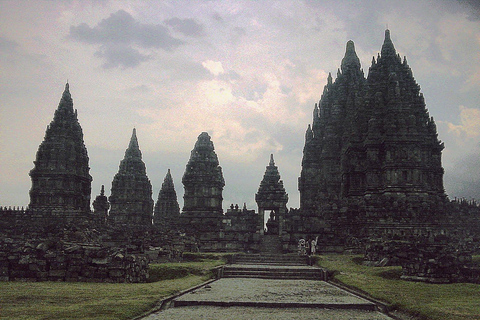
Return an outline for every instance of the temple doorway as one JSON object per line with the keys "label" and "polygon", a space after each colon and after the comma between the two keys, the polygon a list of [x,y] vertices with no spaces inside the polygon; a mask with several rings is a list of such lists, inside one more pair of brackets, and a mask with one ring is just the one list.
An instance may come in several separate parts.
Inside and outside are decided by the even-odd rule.
{"label": "temple doorway", "polygon": [[279,235],[279,219],[278,214],[276,210],[272,209],[273,210],[266,210],[264,213],[264,226],[265,234],[268,235]]}

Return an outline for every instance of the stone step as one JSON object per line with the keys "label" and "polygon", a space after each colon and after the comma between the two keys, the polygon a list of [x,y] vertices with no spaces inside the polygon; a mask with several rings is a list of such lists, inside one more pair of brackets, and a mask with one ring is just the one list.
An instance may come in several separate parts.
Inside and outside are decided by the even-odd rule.
{"label": "stone step", "polygon": [[316,303],[288,302],[262,302],[264,301],[257,302],[247,301],[249,302],[241,301],[205,301],[189,300],[185,301],[179,300],[172,301],[173,307],[202,306],[231,307],[244,307],[267,308],[280,308],[284,309],[289,308],[308,308],[325,309],[336,310],[340,309],[347,310],[353,310],[376,311],[376,305],[372,304],[360,303],[356,304],[352,303]]}
{"label": "stone step", "polygon": [[281,254],[282,252],[282,245],[281,240],[278,235],[264,235],[261,241],[261,249],[260,249],[262,253],[277,254]]}
{"label": "stone step", "polygon": [[239,271],[235,272],[228,272],[224,273],[223,278],[251,278],[274,279],[280,279],[303,280],[323,280],[323,275],[320,273],[313,274],[303,273],[285,273],[273,272],[275,273],[269,272],[256,272]]}
{"label": "stone step", "polygon": [[237,265],[228,265],[223,267],[222,276],[224,278],[252,278],[275,279],[293,279],[316,280],[326,280],[326,272],[324,269],[312,267],[287,267],[275,266],[267,267],[263,266]]}
{"label": "stone step", "polygon": [[292,272],[290,273],[299,272],[303,272],[314,273],[322,268],[311,267],[287,266],[273,266],[269,267],[267,266],[243,265],[227,265],[223,267],[225,270],[234,271],[243,271],[245,270],[254,272],[257,271],[280,272]]}
{"label": "stone step", "polygon": [[272,254],[241,254],[239,255],[235,255],[234,260],[233,258],[233,263],[240,264],[257,264],[290,265],[307,265],[307,257],[305,256],[292,255]]}

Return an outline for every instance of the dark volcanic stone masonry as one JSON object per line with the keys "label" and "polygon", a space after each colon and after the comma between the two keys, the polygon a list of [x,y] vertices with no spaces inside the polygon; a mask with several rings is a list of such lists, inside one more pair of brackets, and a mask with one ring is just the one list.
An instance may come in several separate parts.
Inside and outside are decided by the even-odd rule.
{"label": "dark volcanic stone masonry", "polygon": [[165,177],[160,191],[158,197],[154,210],[154,215],[153,220],[155,224],[159,224],[163,223],[170,224],[175,223],[178,219],[180,212],[179,206],[172,176],[169,169]]}
{"label": "dark volcanic stone masonry", "polygon": [[40,145],[36,155],[35,166],[30,172],[32,187],[30,191],[30,209],[49,211],[75,211],[86,213],[90,211],[91,177],[89,173],[89,160],[84,142],[82,129],[77,118],[77,111],[73,109],[73,101],[69,89],[69,84],[67,83],[53,120],[47,128],[44,140]]}
{"label": "dark volcanic stone masonry", "polygon": [[128,147],[125,153],[124,159],[120,162],[119,171],[115,176],[112,185],[111,193],[109,200],[111,206],[109,218],[115,223],[130,224],[148,226],[152,224],[153,203],[152,194],[152,187],[146,173],[146,167],[142,159],[142,155],[139,147],[135,129],[133,129],[132,136]]}
{"label": "dark volcanic stone masonry", "polygon": [[[142,262],[145,254],[154,260],[181,259],[183,251],[242,251],[254,253],[290,253],[299,251],[301,239],[317,240],[317,252],[365,252],[368,265],[403,264],[404,279],[424,281],[458,281],[462,279],[478,283],[478,272],[465,263],[471,255],[480,252],[480,207],[477,202],[462,199],[450,201],[444,191],[441,158],[444,145],[438,138],[434,120],[428,113],[423,96],[406,59],[397,54],[388,29],[380,53],[373,59],[366,78],[352,40],[347,42],[345,54],[335,79],[329,74],[320,100],[314,107],[312,124],[307,127],[299,180],[300,208],[287,208],[288,197],[272,154],[255,198],[259,212],[232,204],[224,214],[222,193],[225,183],[221,167],[210,136],[205,131],[199,135],[186,166],[182,181],[184,188],[184,205],[181,213],[170,170],[166,175],[155,206],[152,197],[152,185],[147,175],[135,129],[112,183],[111,194],[107,199],[103,185],[91,208],[91,181],[89,161],[80,126],[67,83],[58,107],[40,145],[30,174],[32,182],[29,208],[0,207],[0,240],[5,237],[3,257],[10,255],[10,238],[23,243],[35,239],[55,243],[59,230],[76,235],[65,243],[73,248],[107,247],[114,252],[136,253]],[[65,270],[56,267],[65,257],[56,251],[47,262],[40,255],[31,261],[20,252],[34,252],[38,248],[30,244],[21,244],[9,263],[0,264],[0,274],[9,279],[29,278],[38,265],[41,279],[89,280],[103,277],[117,260],[88,254],[83,256],[90,269],[100,268],[92,273],[64,278]],[[95,241],[77,240],[88,230],[97,230]],[[118,281],[131,281],[119,275]],[[145,281],[143,274],[134,281]],[[46,262],[50,264],[49,270],[43,270]],[[26,272],[15,275],[16,268]],[[440,279],[448,273],[448,280]]]}
{"label": "dark volcanic stone masonry", "polygon": [[408,230],[415,223],[435,223],[438,216],[443,214],[447,199],[443,187],[443,169],[441,165],[441,153],[444,146],[438,139],[434,119],[428,115],[423,96],[404,57],[403,61],[396,52],[389,33],[386,29],[382,50],[377,59],[373,59],[366,80],[352,41],[347,42],[346,53],[335,81],[329,76],[321,100],[314,108],[313,125],[307,128],[301,175],[299,179],[300,211],[304,218],[300,227],[304,232],[322,235],[322,242],[331,244],[339,239],[363,238],[378,234],[392,233],[398,222],[408,221]]}
{"label": "dark volcanic stone masonry", "polygon": [[223,210],[222,206],[223,198],[222,194],[225,183],[223,176],[222,169],[219,164],[218,158],[214,150],[214,146],[208,133],[204,132],[199,135],[186,167],[182,180],[184,187],[184,204],[183,211],[180,217],[181,224],[188,233],[195,235],[198,239],[200,246],[207,250],[215,250],[224,246],[218,241],[222,235],[223,225]]}

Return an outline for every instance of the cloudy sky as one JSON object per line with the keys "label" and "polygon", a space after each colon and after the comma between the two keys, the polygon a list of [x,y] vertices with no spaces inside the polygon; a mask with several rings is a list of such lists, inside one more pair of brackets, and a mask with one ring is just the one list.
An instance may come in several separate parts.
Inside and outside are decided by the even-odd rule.
{"label": "cloudy sky", "polygon": [[287,207],[299,207],[297,180],[300,173],[305,130],[311,121],[314,104],[319,100],[329,72],[335,77],[349,39],[353,40],[366,75],[372,59],[381,49],[385,28],[389,27],[397,52],[406,57],[422,90],[431,116],[435,118],[440,138],[446,145],[443,155],[446,192],[451,197],[480,198],[480,7],[476,1],[437,0],[432,1],[144,1],[0,1],[0,206],[26,206],[29,202],[30,176],[36,152],[68,81],[90,158],[93,200],[103,183],[109,196],[112,181],[135,127],[156,200],[167,169],[171,169],[180,204],[184,205],[181,179],[191,151],[199,134],[205,130],[211,135],[225,177],[224,208],[235,202],[256,209],[254,197],[269,161],[269,155],[273,153],[290,199]]}

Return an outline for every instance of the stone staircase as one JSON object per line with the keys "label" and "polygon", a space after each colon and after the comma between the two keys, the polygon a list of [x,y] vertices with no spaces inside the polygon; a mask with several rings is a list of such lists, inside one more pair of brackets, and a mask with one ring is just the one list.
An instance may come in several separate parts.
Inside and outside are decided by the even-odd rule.
{"label": "stone staircase", "polygon": [[281,240],[278,235],[263,235],[262,239],[261,240],[261,245],[260,249],[262,253],[271,254],[281,254],[282,252],[282,247]]}
{"label": "stone staircase", "polygon": [[300,256],[296,254],[261,254],[238,254],[233,257],[232,262],[233,264],[252,265],[268,265],[291,266],[307,266],[307,256]]}
{"label": "stone staircase", "polygon": [[259,278],[264,279],[319,280],[327,280],[327,271],[321,268],[311,266],[307,266],[307,261],[305,256],[292,255],[270,254],[240,254],[233,257],[232,264],[226,265],[220,270],[220,277],[225,278]]}
{"label": "stone staircase", "polygon": [[230,266],[224,266],[222,278],[250,278],[273,279],[305,280],[325,280],[326,274],[323,269],[305,266],[306,267],[293,266],[289,267],[273,266],[241,266],[232,265]]}

